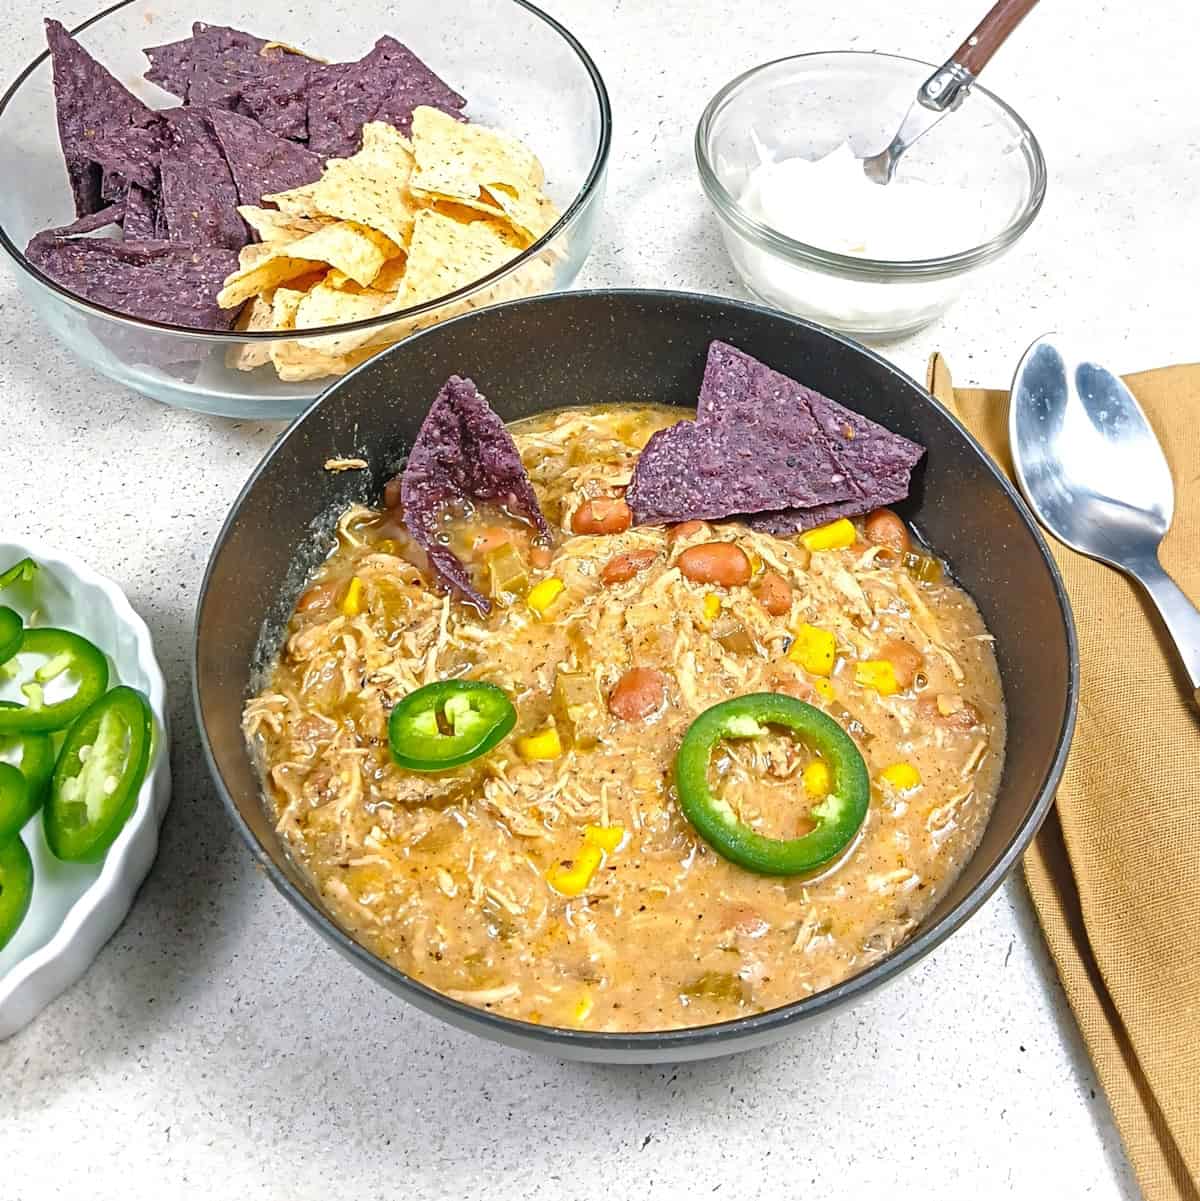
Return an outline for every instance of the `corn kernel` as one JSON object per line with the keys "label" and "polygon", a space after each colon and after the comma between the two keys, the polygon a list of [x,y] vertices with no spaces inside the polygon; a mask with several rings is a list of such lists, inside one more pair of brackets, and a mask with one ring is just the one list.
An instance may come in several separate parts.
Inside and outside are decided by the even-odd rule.
{"label": "corn kernel", "polygon": [[573,1011],[573,1018],[576,1024],[585,1022],[591,1014],[594,1007],[594,1003],[590,994],[584,994],[576,1004]]}
{"label": "corn kernel", "polygon": [[352,617],[361,614],[363,606],[363,584],[361,579],[355,575],[350,581],[341,603],[341,610],[344,615]]}
{"label": "corn kernel", "polygon": [[585,826],[584,835],[585,842],[598,846],[607,853],[614,853],[625,838],[625,828],[619,824],[607,826],[589,825]]}
{"label": "corn kernel", "polygon": [[761,557],[755,553],[751,552],[747,555],[751,564],[752,580],[758,577],[764,572],[764,563]]}
{"label": "corn kernel", "polygon": [[600,847],[585,843],[571,862],[570,866],[556,865],[547,871],[546,878],[551,887],[561,895],[573,897],[582,894],[586,889],[603,861],[604,853]]}
{"label": "corn kernel", "polygon": [[827,764],[822,760],[814,759],[805,768],[803,774],[803,782],[806,792],[811,796],[817,799],[821,799],[827,796],[832,788],[832,780],[830,771]]}
{"label": "corn kernel", "polygon": [[807,671],[816,676],[827,676],[832,672],[836,655],[836,640],[834,634],[830,631],[805,623],[800,627],[788,652],[788,658],[794,662],[798,663]]}
{"label": "corn kernel", "polygon": [[703,604],[703,610],[705,621],[711,623],[720,613],[722,606],[721,598],[716,593],[709,593],[704,597]]}
{"label": "corn kernel", "polygon": [[899,762],[889,766],[881,772],[881,778],[895,790],[901,792],[912,790],[920,786],[921,782],[921,777],[918,770],[911,764],[906,762]]}
{"label": "corn kernel", "polygon": [[849,547],[857,540],[857,531],[852,522],[844,517],[833,522],[811,529],[800,535],[800,543],[811,552]]}
{"label": "corn kernel", "polygon": [[554,760],[562,755],[562,745],[556,726],[552,725],[536,733],[520,737],[516,741],[518,752],[525,758],[531,760]]}
{"label": "corn kernel", "polygon": [[565,588],[562,580],[556,577],[548,577],[534,586],[528,595],[527,600],[529,607],[539,614],[543,614],[553,603]]}
{"label": "corn kernel", "polygon": [[885,696],[894,694],[900,690],[893,663],[886,660],[863,660],[855,664],[855,682],[863,687],[872,689]]}
{"label": "corn kernel", "polygon": [[836,698],[836,693],[830,681],[824,678],[818,677],[811,682],[816,693],[827,702],[832,703]]}

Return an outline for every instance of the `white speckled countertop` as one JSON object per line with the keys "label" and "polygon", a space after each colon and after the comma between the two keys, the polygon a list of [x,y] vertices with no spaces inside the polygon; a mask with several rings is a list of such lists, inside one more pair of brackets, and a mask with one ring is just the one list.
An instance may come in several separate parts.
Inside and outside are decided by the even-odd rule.
{"label": "white speckled countertop", "polygon": [[[0,1050],[0,1199],[277,1198],[666,1198],[675,1196],[961,1198],[1136,1198],[1136,1187],[1043,945],[1021,880],[1012,880],[961,932],[894,985],[781,1046],[740,1058],[672,1069],[606,1069],[527,1057],[450,1030],[381,991],[316,938],[257,871],[223,814],[200,758],[188,690],[187,657],[193,603],[209,546],[237,490],[280,427],[204,418],[159,407],[97,378],[42,334],[24,314],[9,274],[0,272],[0,422],[6,455],[0,501],[4,524],[77,551],[123,584],[156,636],[173,699],[175,796],[158,861],[128,920],[81,982]],[[987,74],[1041,138],[1051,174],[1046,208],[1024,243],[937,326],[884,352],[918,378],[931,349],[945,350],[960,382],[1005,385],[1024,345],[1050,327],[1085,336],[1119,370],[1199,358],[1194,298],[1200,263],[1195,217],[1200,175],[1194,132],[1200,32],[1190,0],[1160,0],[1149,22],[1143,6],[1043,4]],[[581,284],[663,286],[740,295],[695,179],[690,139],[701,108],[716,87],[751,64],[794,51],[851,47],[940,57],[986,6],[982,0],[869,0],[778,4],[768,0],[554,0],[548,5],[593,51],[612,91],[616,123],[607,214]],[[40,3],[16,0],[8,7],[0,73],[6,81],[40,49]],[[52,7],[69,25],[92,10],[73,0]]]}

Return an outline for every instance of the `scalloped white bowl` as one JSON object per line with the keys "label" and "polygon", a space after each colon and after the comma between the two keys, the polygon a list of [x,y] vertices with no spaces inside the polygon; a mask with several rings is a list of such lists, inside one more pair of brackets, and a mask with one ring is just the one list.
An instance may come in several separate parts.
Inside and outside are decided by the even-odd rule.
{"label": "scalloped white bowl", "polygon": [[[57,861],[45,844],[40,813],[31,818],[21,835],[32,853],[35,875],[34,896],[24,922],[0,954],[0,1040],[12,1035],[80,977],[123,920],[157,853],[159,828],[170,799],[169,742],[165,685],[148,629],[117,585],[73,556],[43,544],[0,534],[0,570],[28,555],[40,565],[33,607],[23,591],[6,589],[0,601],[18,611],[28,621],[35,606],[34,624],[66,627],[83,634],[108,654],[113,680],[142,690],[148,697],[159,728],[147,775],[134,812],[100,863],[73,864]],[[0,681],[0,699],[21,699],[13,681]]]}

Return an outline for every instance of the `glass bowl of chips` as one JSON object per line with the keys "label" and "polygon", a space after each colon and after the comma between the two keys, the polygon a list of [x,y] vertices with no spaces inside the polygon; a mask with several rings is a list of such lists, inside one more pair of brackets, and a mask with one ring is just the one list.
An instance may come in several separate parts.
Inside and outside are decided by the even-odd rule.
{"label": "glass bowl of chips", "polygon": [[49,51],[30,65],[0,98],[0,155],[17,169],[0,195],[0,237],[26,301],[57,337],[102,374],[164,403],[222,416],[286,420],[304,409],[330,381],[415,331],[474,308],[570,286],[589,253],[601,207],[611,132],[608,92],[588,53],[564,27],[524,0],[444,0],[436,5],[360,0],[294,4],[215,0],[198,8],[147,0],[126,0],[70,32],[48,20]]}

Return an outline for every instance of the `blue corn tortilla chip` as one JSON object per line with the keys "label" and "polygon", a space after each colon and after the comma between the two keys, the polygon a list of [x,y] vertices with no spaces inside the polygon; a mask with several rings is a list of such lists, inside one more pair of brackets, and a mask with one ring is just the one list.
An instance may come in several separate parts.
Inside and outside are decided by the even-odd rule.
{"label": "blue corn tortilla chip", "polygon": [[102,165],[103,171],[101,186],[102,197],[109,201],[123,198],[129,187],[134,184],[153,191],[158,184],[158,165],[161,155],[169,143],[168,124],[156,115],[153,122],[143,126],[113,126],[97,129],[91,143],[91,152],[96,162]]}
{"label": "blue corn tortilla chip", "polygon": [[120,199],[119,192],[110,185],[107,196],[101,195],[105,171],[122,175],[141,164],[147,130],[157,125],[162,119],[139,100],[87,52],[58,21],[47,19],[45,25],[52,63],[52,77],[60,139],[78,217],[103,209],[107,200]]}
{"label": "blue corn tortilla chip", "polygon": [[695,519],[739,518],[771,533],[792,533],[843,515],[857,515],[907,494],[909,474],[923,449],[774,370],[724,342],[711,343],[694,423],[684,422],[653,435],[641,454],[626,496],[638,524],[660,524]]}
{"label": "blue corn tortilla chip", "polygon": [[133,241],[155,240],[159,235],[159,206],[157,193],[143,188],[137,185],[130,185],[124,201],[124,214],[122,224],[125,237]]}
{"label": "blue corn tortilla chip", "polygon": [[252,118],[277,135],[303,141],[307,136],[307,108],[308,76],[321,63],[241,30],[195,22],[191,38],[144,50],[152,65],[145,77],[189,104],[234,110]]}
{"label": "blue corn tortilla chip", "polygon": [[242,86],[235,110],[252,119],[277,136],[298,141],[306,141],[308,137],[308,101],[311,67],[290,67],[285,71],[260,79],[249,81]]}
{"label": "blue corn tortilla chip", "polygon": [[202,245],[238,250],[249,241],[249,232],[237,211],[238,195],[233,177],[205,109],[188,106],[170,111],[168,118],[171,142],[160,162],[161,193],[160,200],[168,240],[191,245]]}
{"label": "blue corn tortilla chip", "polygon": [[747,520],[752,527],[778,536],[787,536],[844,517],[858,516],[905,499],[909,493],[911,472],[924,454],[924,448],[818,393],[808,396],[810,408],[840,465],[858,489],[858,495],[851,500],[804,509],[789,509],[751,516]]}
{"label": "blue corn tortilla chip", "polygon": [[323,160],[303,147],[275,135],[250,118],[228,110],[212,109],[209,114],[211,124],[234,181],[240,203],[248,205],[260,205],[263,196],[286,191],[317,180],[322,175]]}
{"label": "blue corn tortilla chip", "polygon": [[465,565],[439,540],[441,512],[447,504],[470,499],[500,502],[509,512],[529,522],[542,537],[550,533],[511,435],[471,380],[452,375],[435,399],[413,445],[400,481],[403,518],[415,541],[423,548],[437,574],[483,614],[490,611],[490,602],[474,588]]}
{"label": "blue corn tortilla chip", "polygon": [[717,519],[741,513],[802,507],[852,499],[858,492],[836,460],[806,400],[807,389],[725,344],[715,341],[710,348],[694,423],[683,422],[655,434],[643,449],[626,496],[638,524],[658,524],[695,519]]}
{"label": "blue corn tortilla chip", "polygon": [[404,45],[387,35],[380,37],[371,51],[356,62],[323,65],[313,72],[310,83],[307,120],[309,149],[325,157],[346,157],[360,150],[362,124],[379,120],[409,133],[413,109],[420,105],[432,106],[460,119],[466,99],[451,89]]}
{"label": "blue corn tortilla chip", "polygon": [[68,225],[43,232],[35,237],[51,237],[62,238],[93,233],[108,226],[113,226],[122,222],[125,214],[125,202],[119,201],[100,210],[79,218]]}
{"label": "blue corn tortilla chip", "polygon": [[159,241],[142,242],[60,237],[51,232],[35,235],[26,250],[26,257],[41,271],[77,295],[128,315],[199,329],[222,330],[230,328],[237,312],[220,309],[215,298],[226,276],[238,268],[238,254],[224,249]]}

